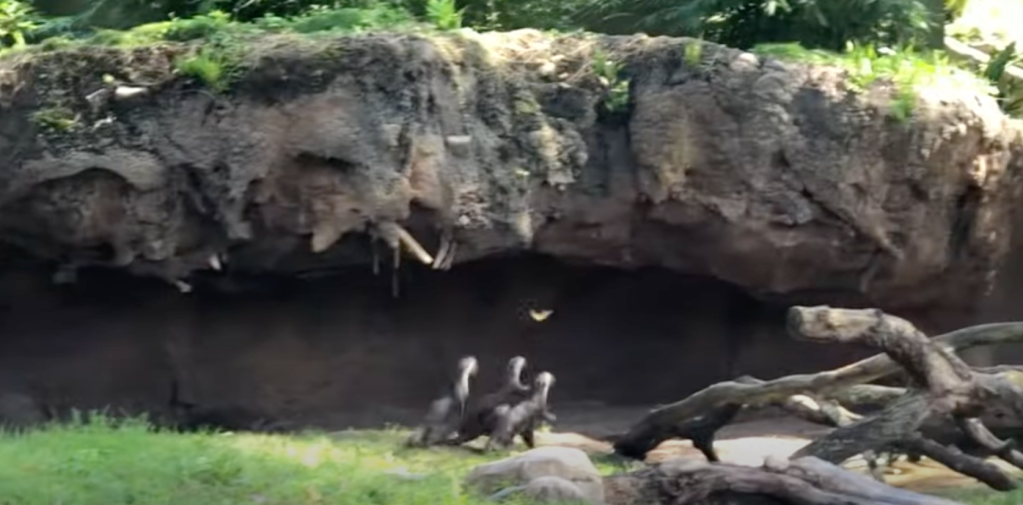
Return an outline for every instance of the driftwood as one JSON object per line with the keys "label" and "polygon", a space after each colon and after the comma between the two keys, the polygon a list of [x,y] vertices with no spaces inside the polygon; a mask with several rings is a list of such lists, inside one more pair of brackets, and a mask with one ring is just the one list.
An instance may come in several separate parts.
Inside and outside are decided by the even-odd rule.
{"label": "driftwood", "polygon": [[714,464],[693,459],[677,458],[633,472],[605,478],[605,489],[612,493],[614,503],[641,503],[653,505],[752,505],[773,504],[824,505],[962,505],[957,502],[892,487],[862,475],[846,471],[835,465],[813,457],[806,457],[788,461],[769,458],[761,468],[718,463]]}
{"label": "driftwood", "polygon": [[[790,335],[801,341],[869,346],[885,353],[838,369],[815,374],[793,375],[767,381],[746,377],[713,385],[681,401],[655,409],[614,442],[616,453],[639,460],[663,441],[673,438],[691,439],[710,461],[718,461],[712,445],[716,431],[729,423],[742,408],[778,406],[805,419],[837,428],[833,432],[798,451],[792,458],[814,457],[837,465],[861,453],[870,461],[878,452],[897,452],[930,457],[954,470],[977,479],[998,490],[1015,489],[1017,482],[983,457],[996,456],[1023,469],[1023,455],[1001,437],[1023,430],[1023,371],[1016,367],[970,369],[954,352],[969,347],[1023,341],[1023,323],[1003,323],[975,326],[930,339],[906,320],[872,309],[856,310],[822,307],[792,307],[787,322]],[[907,389],[864,384],[901,371],[908,376],[911,385]],[[880,411],[867,415],[850,410],[866,404],[883,405]]]}

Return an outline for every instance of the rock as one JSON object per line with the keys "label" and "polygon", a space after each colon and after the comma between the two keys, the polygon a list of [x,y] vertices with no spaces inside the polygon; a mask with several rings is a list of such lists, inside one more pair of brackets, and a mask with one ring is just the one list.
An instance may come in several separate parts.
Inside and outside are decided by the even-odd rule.
{"label": "rock", "polygon": [[600,504],[601,502],[592,501],[573,483],[561,477],[547,476],[534,479],[525,485],[507,488],[493,495],[489,498],[494,501],[500,501],[510,498],[523,498],[533,503],[587,503]]}
{"label": "rock", "polygon": [[[580,497],[589,503],[603,503],[604,499],[602,477],[585,452],[575,448],[559,447],[540,447],[509,458],[478,466],[472,470],[465,480],[466,486],[483,495],[492,495],[505,488],[520,488],[506,493],[522,492],[532,496],[557,496],[574,493],[566,484],[573,486]],[[557,481],[543,480],[531,487],[530,483],[545,477],[557,477]]]}
{"label": "rock", "polygon": [[[168,267],[177,279],[208,267],[205,251],[232,247],[232,272],[310,272],[355,263],[371,266],[371,255],[345,239],[377,222],[419,222],[412,234],[457,229],[457,264],[527,249],[560,258],[628,268],[650,266],[717,278],[756,294],[803,303],[870,304],[889,311],[930,305],[969,310],[981,302],[1009,248],[1023,160],[1020,126],[1004,117],[993,99],[960,88],[918,86],[910,117],[901,119],[892,112],[897,91],[881,81],[861,93],[850,89],[845,71],[784,63],[704,42],[702,64],[690,65],[677,58],[689,40],[638,36],[560,36],[525,30],[464,36],[391,34],[341,36],[310,47],[274,39],[224,96],[192,92],[193,82],[173,72],[173,45],[127,50],[91,47],[42,52],[0,62],[0,215],[0,234],[33,259],[56,261],[80,257],[142,275],[150,275],[96,253],[108,249]],[[612,118],[597,114],[610,91],[590,72],[595,50],[629,70],[629,105]],[[147,99],[78,107],[64,97],[88,95],[104,85],[103,75],[146,75]],[[117,118],[100,129],[87,127],[113,115]],[[316,236],[313,254],[300,249]]]}

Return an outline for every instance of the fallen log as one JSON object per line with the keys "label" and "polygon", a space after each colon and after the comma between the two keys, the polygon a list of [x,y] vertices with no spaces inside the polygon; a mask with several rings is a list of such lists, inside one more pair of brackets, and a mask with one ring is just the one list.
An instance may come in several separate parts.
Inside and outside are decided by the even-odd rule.
{"label": "fallen log", "polygon": [[[987,452],[1023,469],[1023,455],[1015,451],[1012,441],[1002,441],[987,429],[979,417],[994,404],[1009,405],[1019,424],[1023,424],[1023,391],[1003,376],[976,373],[956,355],[928,338],[906,320],[875,310],[851,310],[822,307],[795,307],[790,310],[788,324],[793,337],[809,341],[859,344],[879,348],[900,365],[910,377],[916,389],[884,409],[881,413],[842,427],[800,449],[792,457],[813,456],[838,464],[858,454],[889,448],[901,441],[916,438],[925,421],[930,419],[933,425],[951,424],[957,427],[968,440]],[[978,468],[962,453],[949,453],[941,455],[948,466],[972,476],[996,489],[1007,490],[1015,487],[1015,481],[1009,487],[1001,476],[993,477],[988,467]]]}
{"label": "fallen log", "polygon": [[761,468],[755,467],[707,462],[686,458],[677,458],[633,472],[605,477],[605,489],[616,491],[613,503],[641,503],[653,505],[761,505],[765,503],[790,505],[963,505],[954,501],[895,488],[812,457],[789,460],[768,459]]}
{"label": "fallen log", "polygon": [[[802,417],[840,428],[802,449],[796,456],[812,455],[837,464],[857,454],[900,448],[939,455],[936,459],[997,489],[1006,487],[1006,479],[994,475],[961,452],[938,452],[930,445],[919,442],[930,437],[918,435],[921,431],[944,442],[936,444],[941,448],[953,441],[966,441],[1019,467],[1023,460],[1013,447],[987,430],[979,416],[997,411],[1005,424],[1023,428],[1023,374],[1016,368],[999,369],[995,375],[972,370],[953,353],[968,347],[1023,341],[1023,323],[1003,323],[975,326],[930,339],[905,320],[874,310],[853,310],[824,307],[792,307],[787,324],[793,337],[804,341],[868,345],[882,349],[885,353],[838,369],[815,374],[795,375],[768,381],[746,378],[715,384],[683,400],[652,411],[615,440],[614,449],[620,455],[640,459],[666,439],[687,438],[699,443],[704,454],[713,454],[713,434],[735,417],[720,415],[747,407],[780,405]],[[884,395],[889,404],[878,413],[868,417],[844,414],[831,398],[876,398]],[[901,370],[913,381],[910,390],[863,385]]]}

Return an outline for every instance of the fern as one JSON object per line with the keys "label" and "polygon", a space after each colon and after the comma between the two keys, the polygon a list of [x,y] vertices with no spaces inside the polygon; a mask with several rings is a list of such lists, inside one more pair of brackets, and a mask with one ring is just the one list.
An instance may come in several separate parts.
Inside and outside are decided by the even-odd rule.
{"label": "fern", "polygon": [[26,45],[26,34],[35,29],[38,25],[35,13],[32,8],[28,3],[18,0],[0,0],[0,38],[10,40],[13,47],[22,47]]}
{"label": "fern", "polygon": [[982,74],[998,89],[997,99],[1002,110],[1007,114],[1017,116],[1023,114],[1023,86],[1016,80],[1006,76],[1007,69],[1021,60],[1020,54],[1016,51],[1016,43],[1012,42],[993,56],[984,68]]}
{"label": "fern", "polygon": [[426,18],[439,29],[444,30],[451,30],[461,28],[463,19],[464,9],[458,9],[455,0],[427,0],[426,5]]}

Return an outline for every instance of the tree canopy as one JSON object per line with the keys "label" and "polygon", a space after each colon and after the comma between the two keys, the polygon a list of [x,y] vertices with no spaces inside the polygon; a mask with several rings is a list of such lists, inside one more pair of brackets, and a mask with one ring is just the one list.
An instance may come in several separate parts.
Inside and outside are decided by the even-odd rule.
{"label": "tree canopy", "polygon": [[[651,35],[696,36],[740,48],[747,48],[762,42],[798,42],[807,47],[841,50],[849,43],[921,44],[933,30],[940,29],[945,19],[961,11],[961,0],[887,0],[476,0],[455,0],[455,7],[462,11],[465,24],[476,28],[504,30],[528,27],[563,30],[580,29],[613,33],[645,32]],[[424,15],[430,0],[6,0],[0,4],[31,8],[40,15],[54,17],[73,17],[81,27],[124,29],[137,25],[176,17],[182,18],[221,10],[239,21],[247,21],[271,15],[284,17],[297,15],[315,8],[368,8],[385,4],[406,9],[417,15]]]}

